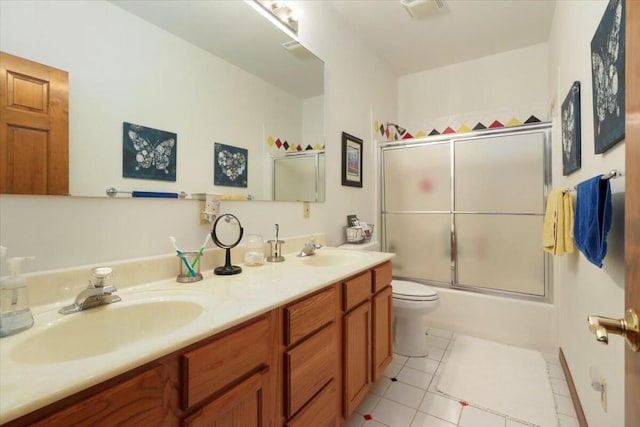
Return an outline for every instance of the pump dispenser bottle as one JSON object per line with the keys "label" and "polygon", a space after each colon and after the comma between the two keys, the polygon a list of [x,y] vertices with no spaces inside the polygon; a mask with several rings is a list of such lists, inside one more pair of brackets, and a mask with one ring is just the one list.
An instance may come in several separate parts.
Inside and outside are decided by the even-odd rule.
{"label": "pump dispenser bottle", "polygon": [[26,259],[22,257],[14,257],[8,258],[6,262],[10,275],[0,279],[0,338],[7,336],[13,335],[28,329],[33,326],[34,320],[29,306],[27,290],[26,279],[20,275],[21,264]]}

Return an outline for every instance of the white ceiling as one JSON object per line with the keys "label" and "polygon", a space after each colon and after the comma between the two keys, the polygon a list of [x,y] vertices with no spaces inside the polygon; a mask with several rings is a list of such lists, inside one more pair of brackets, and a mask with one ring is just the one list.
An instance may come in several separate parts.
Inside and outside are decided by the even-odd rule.
{"label": "white ceiling", "polygon": [[543,42],[548,39],[555,4],[555,0],[444,0],[445,7],[441,9],[430,7],[431,14],[420,18],[412,18],[398,0],[329,0],[336,11],[353,30],[359,34],[367,45],[389,64],[398,76],[490,55]]}

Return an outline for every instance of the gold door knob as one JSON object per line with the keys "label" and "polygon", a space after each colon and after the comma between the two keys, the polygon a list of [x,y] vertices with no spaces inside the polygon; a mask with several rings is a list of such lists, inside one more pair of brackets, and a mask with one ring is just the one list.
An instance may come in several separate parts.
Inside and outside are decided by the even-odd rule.
{"label": "gold door knob", "polygon": [[623,319],[616,319],[592,315],[588,316],[588,322],[590,331],[594,333],[598,342],[608,345],[608,334],[611,333],[624,336],[629,347],[636,352],[640,351],[640,323],[638,315],[633,309],[627,309]]}

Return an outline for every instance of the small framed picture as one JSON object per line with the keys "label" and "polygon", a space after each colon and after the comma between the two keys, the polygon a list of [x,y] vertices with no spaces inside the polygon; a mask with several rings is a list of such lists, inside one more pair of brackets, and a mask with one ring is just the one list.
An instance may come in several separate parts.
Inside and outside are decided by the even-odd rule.
{"label": "small framed picture", "polygon": [[248,150],[244,148],[218,143],[214,143],[214,185],[248,188]]}
{"label": "small framed picture", "polygon": [[342,135],[342,185],[362,188],[363,184],[362,173],[362,148],[363,142],[362,140],[347,133],[343,132]]}
{"label": "small framed picture", "polygon": [[563,175],[566,176],[581,168],[581,125],[580,102],[580,81],[575,81],[572,85],[561,107],[562,137],[563,165]]}

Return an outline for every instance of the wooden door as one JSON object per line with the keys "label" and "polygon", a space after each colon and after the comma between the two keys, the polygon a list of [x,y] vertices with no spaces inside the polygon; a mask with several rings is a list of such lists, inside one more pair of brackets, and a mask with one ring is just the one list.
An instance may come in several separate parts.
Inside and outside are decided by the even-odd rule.
{"label": "wooden door", "polygon": [[[640,1],[626,1],[627,22],[626,27],[626,103],[625,172],[626,176],[625,183],[625,278],[625,309],[633,308],[640,313],[640,54]],[[625,405],[626,411],[625,422],[627,427],[635,427],[640,426],[640,361],[640,352],[632,352],[627,345],[625,356],[625,392],[626,400]]]}
{"label": "wooden door", "polygon": [[371,335],[370,328],[371,320],[370,302],[366,301],[348,313],[344,315],[343,328],[343,347],[344,351],[343,374],[343,388],[344,392],[343,401],[343,413],[345,420],[353,412],[369,390],[371,366],[370,350],[371,346]]}
{"label": "wooden door", "polygon": [[373,337],[372,356],[373,354],[372,367],[372,381],[375,381],[382,376],[385,369],[391,361],[392,357],[392,288],[389,286],[373,297],[373,328],[372,333]]}
{"label": "wooden door", "polygon": [[263,400],[264,379],[265,371],[255,374],[229,390],[185,420],[184,427],[257,427],[270,425],[265,411],[267,403]]}
{"label": "wooden door", "polygon": [[45,194],[62,195],[69,193],[68,126],[68,73],[63,71],[5,53],[0,51],[0,194]]}

